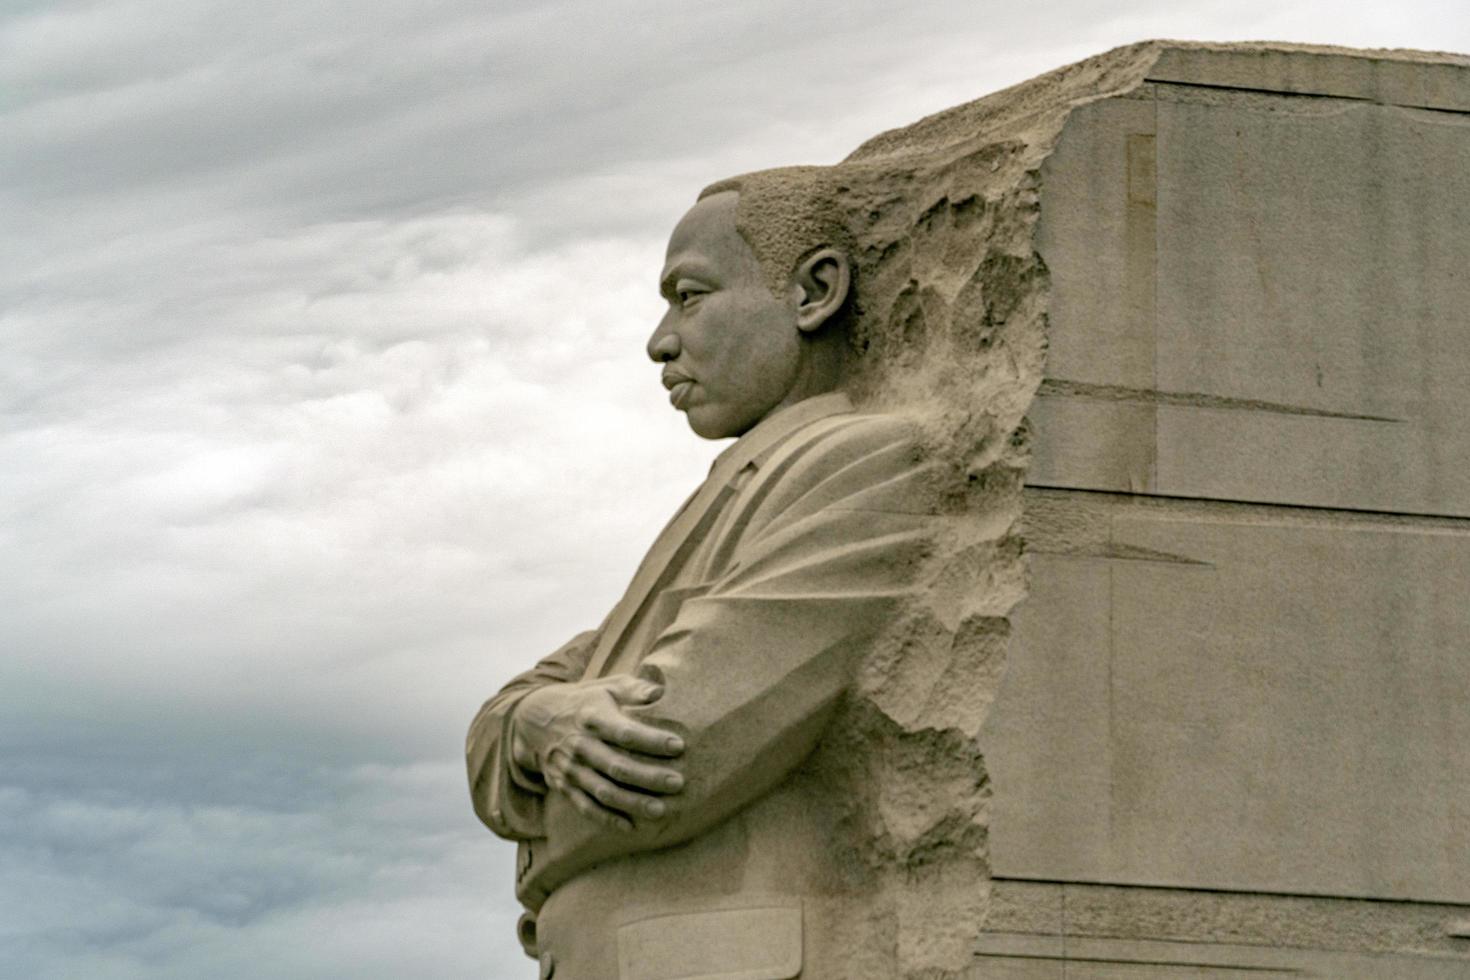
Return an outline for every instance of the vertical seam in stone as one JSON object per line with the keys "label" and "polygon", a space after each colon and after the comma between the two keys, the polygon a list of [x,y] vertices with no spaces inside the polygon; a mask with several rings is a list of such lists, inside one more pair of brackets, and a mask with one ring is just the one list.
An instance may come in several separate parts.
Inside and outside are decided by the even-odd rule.
{"label": "vertical seam in stone", "polygon": [[[1149,311],[1151,321],[1148,325],[1149,330],[1151,357],[1151,388],[1157,390],[1159,386],[1158,343],[1158,260],[1159,250],[1158,195],[1159,179],[1158,156],[1158,89],[1150,88],[1150,109],[1153,149],[1152,198],[1151,202],[1152,224],[1152,253],[1150,265],[1150,296]],[[1154,406],[1152,413],[1152,430],[1148,491],[1158,492],[1160,488],[1159,457],[1159,434],[1158,430],[1159,406]]]}
{"label": "vertical seam in stone", "polygon": [[1061,940],[1061,958],[1062,980],[1066,980],[1069,972],[1068,945],[1069,933],[1068,912],[1067,903],[1069,886],[1065,882],[1060,887],[1061,899],[1061,920],[1060,924]]}
{"label": "vertical seam in stone", "polygon": [[[1108,780],[1108,804],[1106,814],[1106,836],[1109,854],[1117,855],[1117,843],[1114,838],[1114,813],[1116,806],[1117,773],[1114,756],[1117,734],[1115,730],[1115,686],[1114,682],[1115,640],[1114,618],[1115,610],[1115,563],[1107,562],[1106,569],[1108,580],[1107,623],[1105,652],[1107,685],[1107,743],[1104,749]],[[1111,551],[1115,541],[1115,521],[1110,514],[1106,519],[1108,547]]]}
{"label": "vertical seam in stone", "polygon": [[[1150,107],[1152,132],[1128,134],[1125,139],[1125,276],[1126,302],[1135,335],[1146,338],[1149,375],[1146,387],[1151,390],[1158,387],[1157,316],[1157,267],[1158,245],[1157,200],[1157,100],[1155,96]],[[1144,407],[1144,422],[1137,433],[1146,443],[1143,456],[1126,475],[1127,491],[1137,493],[1156,490],[1158,479],[1158,405]]]}

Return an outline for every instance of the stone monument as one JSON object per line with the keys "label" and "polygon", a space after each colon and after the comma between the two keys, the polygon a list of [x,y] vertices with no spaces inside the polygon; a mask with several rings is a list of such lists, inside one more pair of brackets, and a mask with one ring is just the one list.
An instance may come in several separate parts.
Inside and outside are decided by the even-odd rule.
{"label": "stone monument", "polygon": [[676,406],[703,437],[737,437],[659,538],[610,617],[510,683],[476,717],[467,745],[472,799],[490,828],[518,842],[523,941],[546,977],[576,980],[1323,976],[1470,977],[1470,198],[1470,58],[1300,46],[1146,42],[1110,52],[874,138],[838,165],[766,171],[712,184],[673,232],[662,286],[670,309],[647,345]]}

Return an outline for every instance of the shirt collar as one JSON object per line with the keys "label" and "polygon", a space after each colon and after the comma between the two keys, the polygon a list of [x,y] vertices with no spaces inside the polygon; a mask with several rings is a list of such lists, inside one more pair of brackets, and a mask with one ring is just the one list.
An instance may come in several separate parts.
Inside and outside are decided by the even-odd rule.
{"label": "shirt collar", "polygon": [[852,412],[855,408],[844,392],[831,392],[812,397],[779,409],[767,415],[716,457],[710,472],[724,471],[727,477],[732,476],[746,465],[754,461],[789,435],[811,423],[830,416]]}

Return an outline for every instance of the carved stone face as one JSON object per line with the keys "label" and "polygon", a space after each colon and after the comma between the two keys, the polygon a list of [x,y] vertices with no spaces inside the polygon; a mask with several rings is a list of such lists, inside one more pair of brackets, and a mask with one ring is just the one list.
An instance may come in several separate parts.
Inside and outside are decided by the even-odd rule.
{"label": "carved stone face", "polygon": [[774,410],[808,395],[801,383],[805,353],[797,318],[800,290],[793,285],[785,297],[776,297],[768,287],[756,256],[736,228],[737,192],[713,194],[697,203],[677,225],[671,236],[659,289],[670,306],[647,344],[648,355],[663,365],[663,379],[675,407],[686,413],[691,428],[702,437],[715,439],[741,435]]}

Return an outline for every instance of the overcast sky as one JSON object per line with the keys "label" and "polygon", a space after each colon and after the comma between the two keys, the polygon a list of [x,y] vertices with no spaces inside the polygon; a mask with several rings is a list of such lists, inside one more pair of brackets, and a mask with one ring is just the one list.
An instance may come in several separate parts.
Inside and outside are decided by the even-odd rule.
{"label": "overcast sky", "polygon": [[762,166],[835,161],[872,134],[1115,45],[1151,37],[1293,40],[1470,51],[1470,8],[1461,0],[1361,4],[1260,0],[1131,2],[700,2],[453,0],[119,0],[97,3],[4,0],[0,27],[0,976],[20,978],[532,978],[512,936],[511,852],[475,822],[463,784],[461,741],[470,716],[501,682],[607,612],[654,534],[722,447],[697,440],[670,410],[642,346],[661,311],[655,285],[665,234],[705,182]]}

